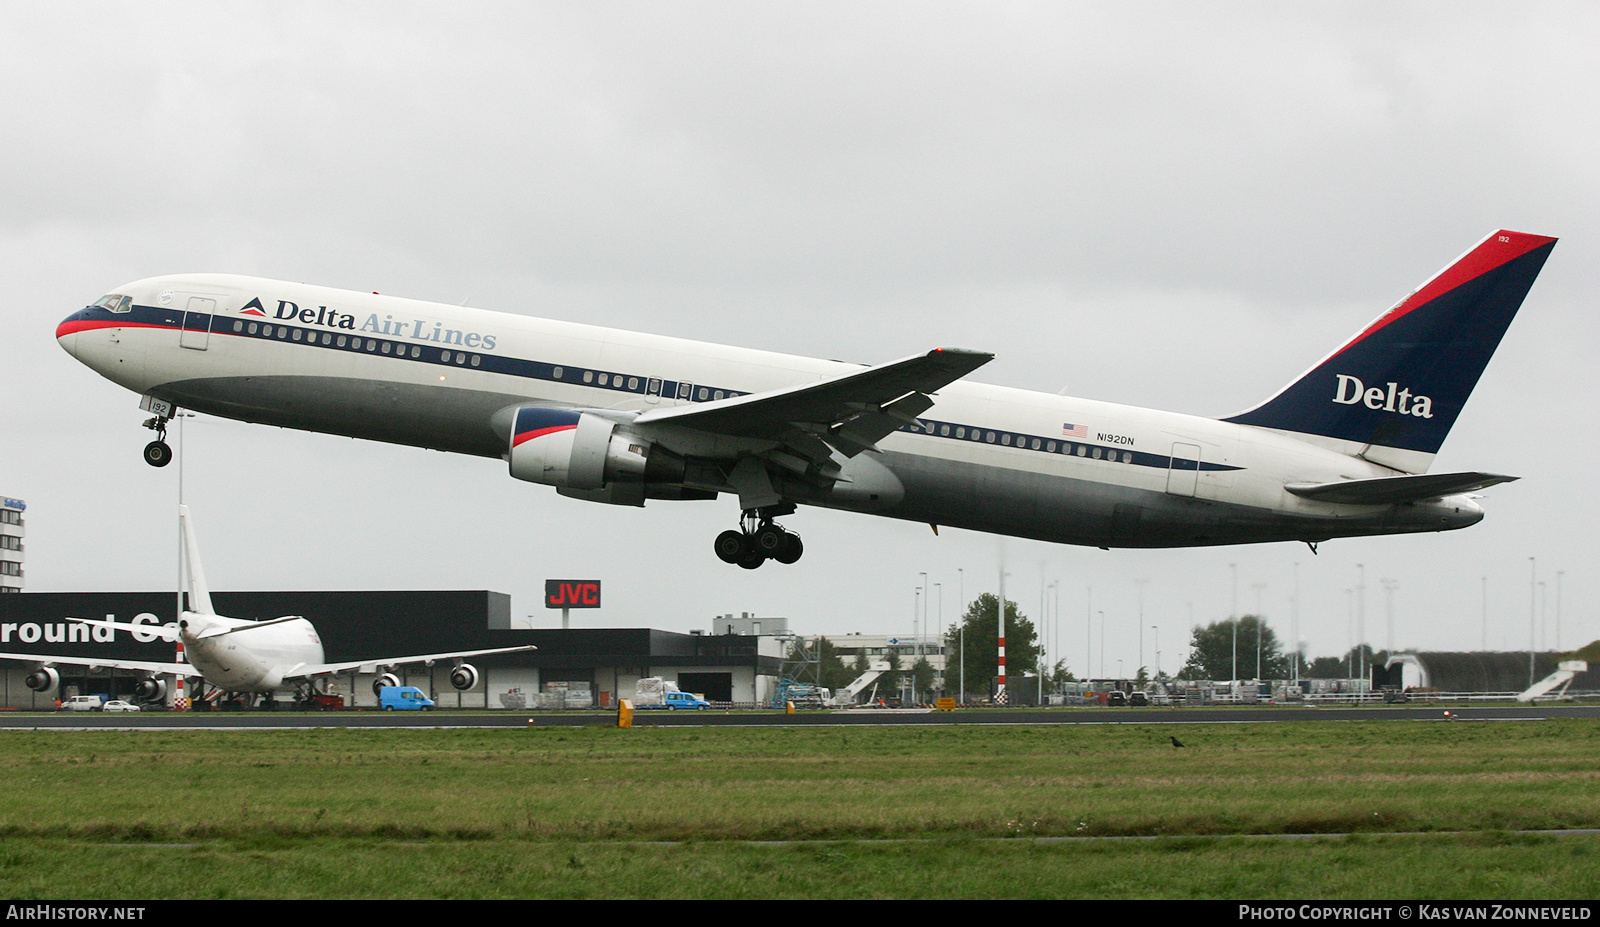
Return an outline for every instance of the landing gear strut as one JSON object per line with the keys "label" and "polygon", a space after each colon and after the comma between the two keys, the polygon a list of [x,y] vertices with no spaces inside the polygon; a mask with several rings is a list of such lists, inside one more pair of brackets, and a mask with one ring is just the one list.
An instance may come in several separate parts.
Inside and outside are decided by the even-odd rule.
{"label": "landing gear strut", "polygon": [[792,513],[796,508],[791,504],[746,510],[741,515],[741,529],[722,532],[715,541],[714,548],[719,559],[746,569],[756,569],[769,558],[788,565],[799,560],[803,552],[803,545],[799,536],[779,526],[772,518]]}
{"label": "landing gear strut", "polygon": [[157,440],[150,442],[144,449],[143,456],[146,463],[154,467],[164,467],[172,461],[173,453],[166,441],[167,423],[170,419],[160,416],[156,416],[144,422],[144,427],[157,432]]}

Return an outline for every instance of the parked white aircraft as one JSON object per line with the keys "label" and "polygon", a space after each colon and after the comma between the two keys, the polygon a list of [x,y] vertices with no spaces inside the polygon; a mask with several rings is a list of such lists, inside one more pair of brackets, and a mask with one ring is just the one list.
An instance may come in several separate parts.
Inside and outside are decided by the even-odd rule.
{"label": "parked white aircraft", "polygon": [[1425,473],[1556,241],[1552,238],[1498,230],[1270,399],[1245,413],[1219,420],[958,381],[993,355],[948,348],[870,367],[256,278],[218,275],[160,276],[128,284],[60,323],[57,339],[78,361],[139,394],[159,436],[145,451],[152,466],[169,461],[165,424],[179,407],[242,420],[505,459],[514,478],[553,485],[565,496],[614,504],[738,495],[742,529],[718,536],[716,554],[745,568],[800,558],[800,539],[773,522],[803,503],[1041,540],[1106,547],[1170,547],[1295,540],[1313,544],[1335,537],[1446,530],[1475,524],[1483,512],[1468,493],[1513,478],[1485,473]]}
{"label": "parked white aircraft", "polygon": [[458,691],[474,688],[480,673],[463,658],[536,649],[533,645],[398,657],[383,657],[337,663],[324,662],[323,646],[311,621],[295,615],[257,622],[218,615],[213,608],[187,506],[178,507],[188,573],[188,605],[174,627],[78,618],[68,619],[83,624],[157,636],[170,641],[183,641],[186,663],[11,653],[0,653],[0,658],[40,662],[41,666],[24,680],[30,689],[48,693],[60,684],[55,664],[116,668],[155,674],[139,683],[137,695],[144,701],[157,701],[166,695],[165,683],[159,676],[200,676],[213,686],[231,692],[274,692],[288,684],[307,694],[314,679],[368,666],[385,667],[372,687],[401,684],[387,669],[405,664],[457,660],[449,680]]}

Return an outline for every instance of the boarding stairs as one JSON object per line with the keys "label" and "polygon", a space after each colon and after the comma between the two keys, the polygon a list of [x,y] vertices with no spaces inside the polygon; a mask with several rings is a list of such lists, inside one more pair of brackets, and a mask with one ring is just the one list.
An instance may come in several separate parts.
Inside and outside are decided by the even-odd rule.
{"label": "boarding stairs", "polygon": [[871,661],[867,670],[846,686],[835,693],[832,702],[833,706],[847,706],[853,704],[856,696],[868,687],[884,673],[890,671],[891,667],[887,661]]}
{"label": "boarding stairs", "polygon": [[1586,671],[1589,665],[1584,661],[1563,661],[1558,664],[1557,670],[1515,697],[1518,702],[1530,702],[1549,693],[1559,686],[1560,690],[1553,698],[1561,697],[1577,674]]}

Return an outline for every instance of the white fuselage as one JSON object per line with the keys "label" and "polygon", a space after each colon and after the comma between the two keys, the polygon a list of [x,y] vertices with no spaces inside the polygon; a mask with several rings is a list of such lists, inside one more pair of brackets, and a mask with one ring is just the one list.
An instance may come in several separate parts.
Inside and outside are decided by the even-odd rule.
{"label": "white fuselage", "polygon": [[[230,691],[273,691],[281,687],[284,678],[306,667],[323,664],[324,653],[322,644],[312,623],[304,618],[252,627],[256,622],[185,611],[181,617],[185,657],[211,685]],[[246,630],[209,637],[202,636],[207,630],[219,627],[242,627]]]}
{"label": "white fuselage", "polygon": [[[245,277],[189,274],[147,279],[122,287],[133,308],[120,314],[87,308],[61,324],[57,338],[76,358],[120,385],[194,410],[237,419],[492,457],[506,456],[506,438],[490,424],[497,411],[526,402],[573,408],[643,411],[802,384],[858,368],[849,364],[482,310]],[[1286,483],[1382,478],[1396,473],[1331,442],[1314,443],[1280,432],[1185,415],[957,380],[940,390],[920,422],[883,438],[876,458],[891,475],[883,493],[826,493],[797,501],[1041,540],[1119,547],[1187,546],[1441,530],[1474,524],[1483,513],[1465,496],[1406,506],[1333,504],[1302,498],[1285,491]]]}

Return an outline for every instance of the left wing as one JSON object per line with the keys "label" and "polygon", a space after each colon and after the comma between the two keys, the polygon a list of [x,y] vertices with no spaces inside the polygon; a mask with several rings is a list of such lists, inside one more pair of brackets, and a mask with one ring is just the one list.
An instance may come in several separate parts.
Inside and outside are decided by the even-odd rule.
{"label": "left wing", "polygon": [[431,663],[437,661],[495,654],[527,651],[538,649],[533,644],[514,647],[395,657],[383,657],[336,663],[304,664],[294,667],[283,676],[287,679],[331,674],[368,666],[393,666],[412,663]]}
{"label": "left wing", "polygon": [[[37,654],[0,653],[0,659],[8,659],[37,662],[45,665],[64,664],[94,668],[103,667],[117,669],[187,676],[200,676],[199,670],[190,664],[186,664],[101,658],[93,658]],[[150,626],[137,626],[142,630],[148,630]]]}
{"label": "left wing", "polygon": [[929,395],[992,360],[993,354],[963,349],[942,349],[804,384],[707,403],[652,410],[636,417],[634,426],[673,425],[719,435],[783,442],[813,460],[830,456],[818,439],[850,458],[865,450],[876,450],[876,442],[904,425],[915,424],[917,416],[934,404]]}

